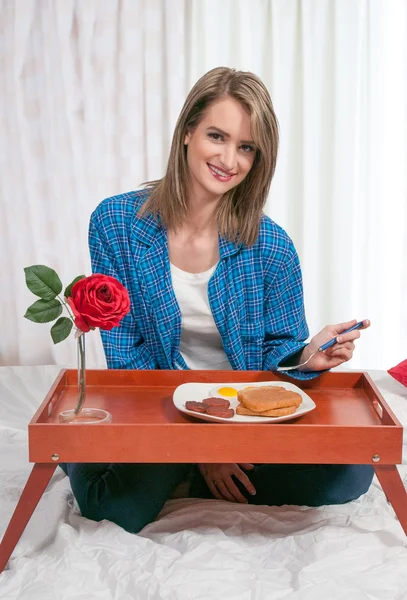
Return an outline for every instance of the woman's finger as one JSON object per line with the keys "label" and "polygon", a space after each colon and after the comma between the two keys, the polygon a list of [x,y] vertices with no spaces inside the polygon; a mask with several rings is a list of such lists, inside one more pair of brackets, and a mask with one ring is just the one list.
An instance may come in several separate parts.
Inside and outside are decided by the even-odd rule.
{"label": "woman's finger", "polygon": [[255,495],[256,494],[256,490],[249,478],[244,472],[239,469],[234,472],[235,477],[240,481],[245,488],[251,495]]}
{"label": "woman's finger", "polygon": [[329,354],[333,354],[343,350],[351,352],[353,352],[355,348],[355,345],[353,341],[348,341],[343,343],[334,345],[333,347],[329,349]]}
{"label": "woman's finger", "polygon": [[353,352],[349,352],[348,350],[339,350],[333,354],[332,353],[330,357],[333,361],[337,359],[343,361],[341,362],[346,362],[346,361],[351,359],[353,355]]}
{"label": "woman's finger", "polygon": [[231,477],[226,481],[224,482],[227,487],[227,490],[233,499],[230,501],[235,502],[244,503],[248,503],[248,501],[236,485],[232,477]]}
{"label": "woman's finger", "polygon": [[335,331],[337,335],[339,335],[344,331],[356,325],[357,321],[358,320],[354,319],[350,321],[349,321],[326,326],[326,329]]}
{"label": "woman's finger", "polygon": [[221,465],[213,464],[204,464],[199,463],[198,467],[209,489],[214,497],[220,500],[225,500],[225,499],[220,492],[215,482],[221,479],[221,476],[219,472]]}
{"label": "woman's finger", "polygon": [[347,361],[351,359],[353,355],[353,349],[341,348],[339,348],[331,353],[329,357],[331,359],[339,359],[343,361],[343,362]]}
{"label": "woman's finger", "polygon": [[360,330],[355,330],[346,334],[341,334],[336,337],[337,344],[340,344],[355,340],[361,337],[361,333]]}
{"label": "woman's finger", "polygon": [[334,368],[341,365],[344,361],[342,357],[327,357],[327,360],[325,364],[319,366],[317,370],[333,369]]}
{"label": "woman's finger", "polygon": [[368,328],[371,324],[368,319],[363,320],[363,325],[357,329],[359,330],[354,330],[348,334],[343,334],[343,332],[357,324],[357,319],[353,319],[355,320],[350,321],[327,326],[325,329],[334,333],[337,337],[341,337],[342,335],[347,336],[343,339],[356,339],[356,337],[350,338],[348,336],[353,334],[357,331],[363,330]]}
{"label": "woman's finger", "polygon": [[[216,485],[224,498],[231,502],[240,502],[241,500],[236,497],[236,494],[232,493],[231,488],[233,489],[232,481],[231,479],[226,482],[222,480],[221,480],[216,483]],[[246,500],[240,493],[240,495],[243,499],[244,503]],[[236,491],[239,493],[238,489],[236,487]]]}
{"label": "woman's finger", "polygon": [[243,469],[248,470],[253,470],[254,468],[254,464],[250,463],[239,463],[238,466]]}
{"label": "woman's finger", "polygon": [[216,485],[214,481],[205,478],[208,486],[212,494],[216,499],[221,500],[225,500],[225,498],[220,492],[218,488],[219,483],[218,481]]}

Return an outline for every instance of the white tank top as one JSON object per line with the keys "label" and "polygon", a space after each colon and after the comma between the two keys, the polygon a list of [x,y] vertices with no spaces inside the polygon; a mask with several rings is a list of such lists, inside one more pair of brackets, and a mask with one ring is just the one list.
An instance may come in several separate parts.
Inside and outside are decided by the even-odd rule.
{"label": "white tank top", "polygon": [[182,316],[181,329],[180,352],[190,369],[228,370],[233,369],[224,351],[220,335],[213,318],[208,299],[208,282],[215,271],[217,265],[202,273],[194,274],[186,272],[171,264],[172,283],[175,294]]}

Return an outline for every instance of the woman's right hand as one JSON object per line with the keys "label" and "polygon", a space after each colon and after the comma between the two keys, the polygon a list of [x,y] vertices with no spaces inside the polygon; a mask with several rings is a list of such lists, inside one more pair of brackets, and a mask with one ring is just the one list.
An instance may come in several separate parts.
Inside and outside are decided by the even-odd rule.
{"label": "woman's right hand", "polygon": [[214,497],[220,500],[227,500],[231,502],[248,503],[248,501],[238,488],[232,476],[238,479],[251,495],[255,495],[256,491],[250,480],[242,469],[246,470],[250,470],[254,469],[254,465],[249,463],[232,464],[226,463],[204,463],[197,465],[201,473]]}

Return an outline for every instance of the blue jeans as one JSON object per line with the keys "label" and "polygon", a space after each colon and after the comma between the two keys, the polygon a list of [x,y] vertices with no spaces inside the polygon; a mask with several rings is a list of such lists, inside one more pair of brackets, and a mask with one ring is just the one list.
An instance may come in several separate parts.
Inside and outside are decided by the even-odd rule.
{"label": "blue jeans", "polygon": [[[194,465],[169,463],[163,464],[102,463],[72,464],[60,465],[69,476],[72,489],[83,516],[96,521],[106,519],[117,524],[127,531],[135,533],[154,520],[175,488],[189,474],[191,478],[190,497],[213,498],[198,468]],[[239,488],[251,504],[277,506],[285,504],[315,506],[346,503],[359,497],[367,491],[371,483],[374,472],[370,465],[297,465],[261,464],[246,473],[258,492],[253,497],[237,482]]]}

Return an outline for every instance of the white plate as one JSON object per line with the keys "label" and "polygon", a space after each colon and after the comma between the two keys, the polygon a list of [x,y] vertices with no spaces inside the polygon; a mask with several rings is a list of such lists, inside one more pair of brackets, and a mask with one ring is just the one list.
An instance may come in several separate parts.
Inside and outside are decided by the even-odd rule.
{"label": "white plate", "polygon": [[[216,422],[239,423],[277,423],[297,418],[317,408],[314,402],[305,392],[295,385],[290,383],[277,381],[263,381],[261,382],[233,383],[213,383],[209,384],[201,383],[186,383],[177,387],[173,395],[173,403],[177,409],[186,414],[205,421]],[[293,414],[284,416],[274,417],[261,417],[240,415],[236,414],[231,418],[228,419],[187,410],[185,407],[185,401],[201,401],[205,398],[217,395],[213,393],[214,388],[225,387],[232,387],[238,390],[248,386],[266,386],[270,385],[283,386],[285,389],[299,393],[302,397],[303,401],[299,408]],[[231,408],[236,409],[238,402],[236,398],[229,398]]]}

